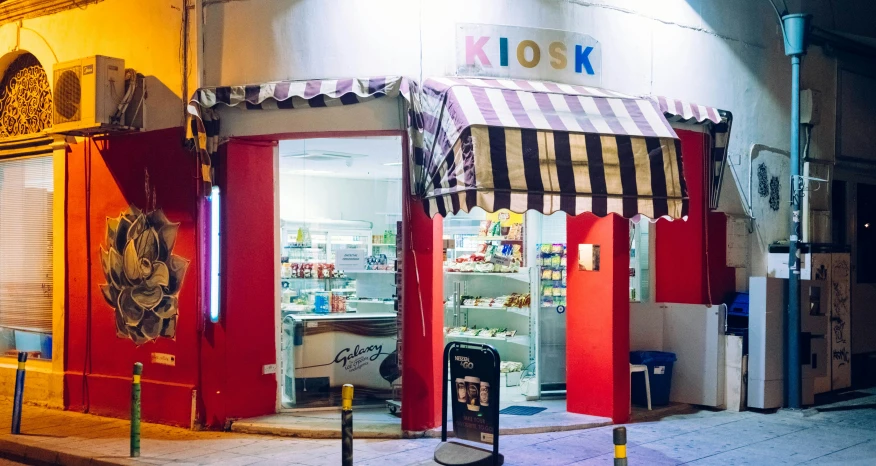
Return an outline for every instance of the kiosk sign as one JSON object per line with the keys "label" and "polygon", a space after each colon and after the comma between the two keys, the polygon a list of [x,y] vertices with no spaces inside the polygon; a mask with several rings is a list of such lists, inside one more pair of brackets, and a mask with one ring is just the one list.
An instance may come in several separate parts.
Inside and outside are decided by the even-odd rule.
{"label": "kiosk sign", "polygon": [[484,443],[493,444],[498,430],[498,415],[499,359],[498,354],[492,347],[485,345],[463,345],[451,343],[447,353],[450,371],[450,384],[453,391],[450,397],[452,408],[453,431],[458,438]]}
{"label": "kiosk sign", "polygon": [[458,75],[523,79],[597,86],[601,85],[601,44],[589,35],[561,30],[478,24],[457,24],[456,66]]}

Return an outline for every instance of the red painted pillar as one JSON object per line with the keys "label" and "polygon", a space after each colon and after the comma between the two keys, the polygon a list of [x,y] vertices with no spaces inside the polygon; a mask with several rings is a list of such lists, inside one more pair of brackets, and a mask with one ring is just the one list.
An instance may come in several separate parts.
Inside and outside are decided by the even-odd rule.
{"label": "red painted pillar", "polygon": [[[629,272],[629,221],[613,214],[600,219],[590,213],[568,218],[567,225],[568,258],[567,297],[567,408],[569,412],[609,417],[617,424],[629,421],[630,380],[629,369],[629,298],[628,294]],[[578,271],[578,248],[579,244],[600,245],[600,267],[598,271]]]}
{"label": "red painted pillar", "polygon": [[411,197],[405,182],[402,211],[411,213],[403,216],[402,230],[404,255],[403,270],[403,326],[401,330],[402,344],[402,430],[407,431],[423,431],[441,425],[441,409],[443,342],[443,302],[442,239],[443,225],[441,217],[429,218],[421,202]]}

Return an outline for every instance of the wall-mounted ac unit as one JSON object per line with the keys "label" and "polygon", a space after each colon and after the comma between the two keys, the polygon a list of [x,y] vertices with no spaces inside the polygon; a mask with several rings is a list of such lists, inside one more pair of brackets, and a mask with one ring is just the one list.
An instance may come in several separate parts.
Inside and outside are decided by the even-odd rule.
{"label": "wall-mounted ac unit", "polygon": [[100,56],[93,56],[56,64],[53,69],[53,105],[54,109],[52,133],[85,135],[127,129],[121,124],[113,124],[112,118],[125,94],[125,63],[123,59]]}

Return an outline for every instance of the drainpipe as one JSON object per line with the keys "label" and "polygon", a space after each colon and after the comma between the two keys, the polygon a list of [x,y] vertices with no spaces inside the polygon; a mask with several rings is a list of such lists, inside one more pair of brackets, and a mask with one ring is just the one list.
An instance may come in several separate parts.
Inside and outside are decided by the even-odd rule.
{"label": "drainpipe", "polygon": [[801,14],[789,14],[782,17],[782,22],[786,55],[791,57],[792,72],[791,133],[790,149],[791,189],[791,216],[790,223],[788,303],[785,334],[787,338],[786,353],[786,370],[787,408],[799,409],[801,405],[802,368],[800,354],[800,260],[798,248],[801,232],[801,201],[803,180],[800,171],[800,149],[799,145],[800,113],[799,93],[800,89],[800,69],[802,56],[806,54],[806,30],[808,26],[809,15]]}

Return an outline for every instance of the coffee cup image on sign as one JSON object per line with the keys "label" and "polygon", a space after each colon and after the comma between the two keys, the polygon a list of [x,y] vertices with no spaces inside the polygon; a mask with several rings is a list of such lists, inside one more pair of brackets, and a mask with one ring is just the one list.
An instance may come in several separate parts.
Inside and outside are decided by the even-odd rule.
{"label": "coffee cup image on sign", "polygon": [[455,384],[457,397],[457,401],[461,403],[467,403],[467,389],[465,381],[462,377],[455,379]]}
{"label": "coffee cup image on sign", "polygon": [[479,405],[485,407],[489,406],[490,398],[490,385],[488,382],[482,381],[479,387]]}
{"label": "coffee cup image on sign", "polygon": [[479,393],[480,379],[476,377],[468,376],[465,377],[465,381],[467,389],[467,406],[468,410],[473,411],[480,411],[479,400]]}

